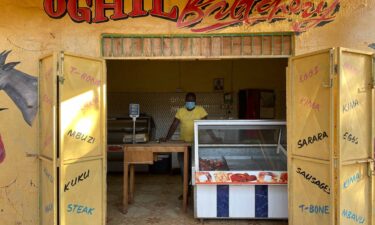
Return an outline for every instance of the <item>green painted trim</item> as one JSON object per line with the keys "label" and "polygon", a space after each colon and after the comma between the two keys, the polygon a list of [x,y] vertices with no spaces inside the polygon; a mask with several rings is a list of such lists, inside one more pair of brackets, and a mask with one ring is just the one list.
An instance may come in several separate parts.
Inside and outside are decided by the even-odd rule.
{"label": "green painted trim", "polygon": [[114,49],[114,39],[112,36],[111,41],[111,51],[113,57]]}
{"label": "green painted trim", "polygon": [[254,55],[254,37],[251,37],[251,55]]}
{"label": "green painted trim", "polygon": [[261,39],[261,55],[264,55],[264,37],[262,34]]}
{"label": "green painted trim", "polygon": [[141,47],[142,51],[141,49],[141,55],[144,56],[144,37],[142,37],[141,40]]}
{"label": "green painted trim", "polygon": [[231,55],[233,55],[233,47],[234,49],[233,37],[230,38],[231,42],[231,46],[230,51]]}
{"label": "green painted trim", "polygon": [[169,41],[170,39],[170,52],[171,56],[174,56],[175,55],[173,51],[174,46],[173,41],[173,37],[170,37]]}
{"label": "green painted trim", "polygon": [[285,54],[284,53],[284,42],[283,44],[284,39],[284,35],[281,35],[281,55]]}
{"label": "green painted trim", "polygon": [[241,36],[241,50],[240,55],[243,56],[244,42],[244,38],[245,37]]}
{"label": "green painted trim", "polygon": [[106,39],[102,38],[101,41],[101,47],[100,52],[101,50],[101,55],[104,56],[104,40]]}
{"label": "green painted trim", "polygon": [[282,35],[287,36],[292,36],[295,34],[292,32],[276,32],[274,33],[253,33],[249,34],[241,33],[235,34],[237,33],[225,34],[174,34],[159,34],[161,35],[153,34],[113,34],[105,33],[100,36],[103,38],[116,38],[114,37],[120,38],[118,37],[125,38],[135,38],[139,37],[148,38],[179,38],[186,37],[184,38],[205,37],[238,37],[242,36],[244,37],[265,36],[278,36]]}
{"label": "green painted trim", "polygon": [[[213,42],[213,38],[218,37],[224,38],[225,37],[230,37],[231,42],[230,51],[232,55],[234,46],[233,40],[236,36],[241,38],[241,51],[240,55],[243,55],[244,41],[244,37],[251,37],[251,51],[254,56],[254,37],[261,37],[261,51],[260,55],[264,55],[264,42],[263,37],[271,37],[271,55],[274,55],[274,37],[278,36],[281,37],[281,54],[279,55],[284,55],[284,37],[289,37],[293,40],[294,32],[277,32],[275,33],[256,33],[248,34],[244,33],[218,34],[168,34],[156,35],[128,34],[101,34],[101,53],[103,57],[105,53],[105,39],[111,39],[111,49],[112,55],[114,48],[114,39],[121,38],[121,52],[124,57],[124,39],[130,39],[131,51],[131,56],[134,56],[135,39],[141,39],[142,51],[140,56],[144,56],[144,38],[151,38],[151,56],[154,56],[153,45],[153,39],[157,39],[157,38],[161,40],[161,56],[164,56],[164,39],[168,37],[171,41],[171,56],[175,56],[175,52],[173,52],[173,45],[174,47],[173,39],[180,39],[180,56],[182,56],[184,47],[183,46],[183,38],[190,38],[190,52],[193,56],[193,38],[210,38],[212,46]],[[293,46],[291,42],[291,52],[293,52]],[[221,56],[223,53],[221,51]],[[199,54],[202,55],[202,52]]]}
{"label": "green painted trim", "polygon": [[134,38],[131,38],[131,56],[134,56]]}
{"label": "green painted trim", "polygon": [[151,53],[151,55],[150,53],[151,57],[154,56],[154,48],[153,47],[154,43],[153,39],[149,40],[151,41],[151,51],[150,49]]}
{"label": "green painted trim", "polygon": [[193,38],[191,38],[190,41],[190,54],[193,55]]}
{"label": "green painted trim", "polygon": [[180,56],[182,56],[183,52],[183,38],[178,39],[180,40]]}

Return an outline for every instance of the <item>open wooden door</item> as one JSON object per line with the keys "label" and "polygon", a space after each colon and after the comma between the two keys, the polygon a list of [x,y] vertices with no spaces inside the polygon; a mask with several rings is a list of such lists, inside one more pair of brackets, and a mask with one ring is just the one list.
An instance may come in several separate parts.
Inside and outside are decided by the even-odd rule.
{"label": "open wooden door", "polygon": [[[45,79],[41,79],[40,93],[41,111],[40,123],[41,167],[41,219],[42,224],[51,224],[68,225],[72,224],[89,225],[104,225],[106,217],[106,95],[105,62],[100,59],[86,57],[60,52],[41,59],[41,76],[45,72]],[[50,208],[52,213],[46,213]]]}
{"label": "open wooden door", "polygon": [[362,224],[373,225],[374,175],[375,108],[374,95],[374,56],[370,53],[340,48],[330,49],[291,58],[289,62],[288,87],[288,147],[289,197],[289,222],[293,225],[318,225],[322,224],[333,225],[347,225]]}
{"label": "open wooden door", "polygon": [[334,130],[333,105],[334,97],[333,93],[332,80],[334,68],[334,49],[328,49],[317,52],[291,58],[289,62],[288,87],[288,164],[289,186],[289,224],[298,225],[302,224],[307,225],[335,225],[334,221],[333,206],[335,193],[333,187],[334,182],[333,159],[334,150],[333,145]]}
{"label": "open wooden door", "polygon": [[360,224],[373,224],[372,217],[373,204],[372,200],[373,196],[373,180],[374,156],[373,141],[374,135],[373,131],[374,113],[373,108],[374,104],[373,99],[373,57],[367,53],[346,49],[339,49],[337,53],[338,55],[338,68],[337,85],[339,89],[338,107],[337,111],[338,117],[338,140],[337,144],[339,164],[338,172],[337,176],[340,187],[338,187],[338,199],[337,224],[349,225]]}
{"label": "open wooden door", "polygon": [[58,182],[57,177],[57,119],[56,114],[57,100],[56,96],[57,84],[57,61],[56,54],[52,54],[41,58],[39,62],[39,123],[39,153],[40,201],[39,205],[40,219],[40,225],[57,225],[57,208],[58,204],[57,197],[57,186]]}

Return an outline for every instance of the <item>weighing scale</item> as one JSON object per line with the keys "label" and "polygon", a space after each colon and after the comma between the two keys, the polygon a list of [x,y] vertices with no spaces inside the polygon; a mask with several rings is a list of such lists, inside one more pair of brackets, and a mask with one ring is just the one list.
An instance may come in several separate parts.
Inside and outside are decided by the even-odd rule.
{"label": "weighing scale", "polygon": [[135,133],[136,129],[135,130],[136,123],[136,119],[139,117],[140,113],[140,105],[138,104],[131,104],[133,103],[129,104],[129,117],[131,117],[133,121],[133,144],[137,143],[136,142],[136,137]]}

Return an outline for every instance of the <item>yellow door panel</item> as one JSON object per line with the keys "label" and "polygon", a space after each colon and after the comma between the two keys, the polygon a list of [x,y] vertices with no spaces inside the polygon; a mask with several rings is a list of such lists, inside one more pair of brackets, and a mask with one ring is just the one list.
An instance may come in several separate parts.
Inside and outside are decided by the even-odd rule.
{"label": "yellow door panel", "polygon": [[371,180],[368,173],[368,164],[363,163],[361,164],[356,164],[347,166],[343,166],[341,170],[340,180],[341,198],[341,208],[339,212],[341,217],[340,224],[344,225],[365,224],[371,224],[371,220],[369,220],[371,216],[371,198],[369,198],[371,189]]}
{"label": "yellow door panel", "polygon": [[40,164],[40,174],[41,172],[40,181],[40,190],[42,194],[40,200],[40,207],[41,225],[51,225],[56,224],[56,218],[57,220],[56,213],[57,206],[56,193],[56,176],[53,174],[56,174],[56,170],[52,161],[42,160]]}
{"label": "yellow door panel", "polygon": [[332,212],[331,198],[332,186],[330,174],[330,168],[329,164],[319,163],[297,159],[292,162],[293,168],[290,172],[290,176],[293,176],[293,193],[290,193],[293,207],[291,210],[293,215],[293,224],[312,224],[316,225],[321,224],[330,224]]}
{"label": "yellow door panel", "polygon": [[59,105],[60,159],[60,224],[65,225],[75,224],[86,225],[105,224],[106,188],[106,117],[105,98],[106,92],[105,65],[103,60],[69,54],[67,53],[61,53],[61,72],[59,86]]}
{"label": "yellow door panel", "polygon": [[373,82],[372,77],[373,73],[373,57],[369,54],[357,51],[346,49],[339,49],[338,59],[339,74],[338,78],[339,88],[339,96],[337,110],[339,117],[339,121],[338,136],[337,140],[339,151],[340,166],[339,170],[340,200],[338,210],[338,223],[343,225],[366,224],[372,225],[372,187],[373,179],[371,173],[373,169],[374,150],[373,147],[373,122],[374,118],[373,103]]}
{"label": "yellow door panel", "polygon": [[61,106],[60,110],[61,130],[61,148],[64,150],[60,152],[63,160],[69,160],[84,157],[102,156],[103,152],[101,144],[105,133],[104,126],[104,122],[102,118],[104,88],[105,88],[103,76],[103,61],[86,58],[65,54],[63,61],[63,83],[60,87],[60,100]]}
{"label": "yellow door panel", "polygon": [[[323,224],[336,225],[373,224],[374,178],[374,168],[375,128],[374,79],[375,71],[373,54],[342,48],[333,48],[300,56],[293,57],[289,60],[287,85],[288,99],[287,103],[288,115],[288,155],[289,187],[289,223],[293,225],[316,225]],[[327,194],[323,195],[322,189]]]}
{"label": "yellow door panel", "polygon": [[372,125],[372,99],[372,57],[359,53],[343,50],[340,55],[340,106],[340,116],[341,124],[340,128],[341,150],[341,156],[343,161],[357,159],[365,159],[371,156],[372,139],[371,135]]}
{"label": "yellow door panel", "polygon": [[104,192],[103,187],[103,182],[105,182],[103,175],[102,159],[95,160],[69,164],[63,165],[61,173],[63,178],[61,185],[61,225],[78,224],[78,220],[80,225],[101,225],[104,219],[103,210],[104,212],[105,199],[103,195]]}
{"label": "yellow door panel", "polygon": [[292,116],[293,123],[292,134],[295,139],[292,144],[296,148],[292,148],[293,154],[318,159],[328,160],[330,156],[330,140],[332,136],[331,129],[331,118],[326,115],[331,115],[331,90],[329,87],[330,83],[331,61],[331,51],[327,50],[313,55],[292,59],[291,73],[294,75],[290,78],[292,83],[291,88],[292,90],[291,101],[293,105]]}
{"label": "yellow door panel", "polygon": [[40,165],[39,169],[40,181],[40,221],[41,225],[53,225],[57,224],[57,182],[58,184],[57,175],[57,164],[56,166],[57,158],[57,149],[56,145],[57,141],[57,131],[56,110],[57,98],[56,93],[57,85],[56,87],[57,68],[56,53],[42,57],[39,61],[39,72],[40,70],[39,79],[40,79],[39,86],[39,152],[40,156],[39,159]]}
{"label": "yellow door panel", "polygon": [[106,214],[106,93],[105,64],[103,60],[69,54],[64,52],[59,52],[40,58],[40,88],[39,92],[40,108],[40,137],[39,141],[40,181],[40,220],[42,225],[69,225],[73,224],[86,225],[104,225]]}

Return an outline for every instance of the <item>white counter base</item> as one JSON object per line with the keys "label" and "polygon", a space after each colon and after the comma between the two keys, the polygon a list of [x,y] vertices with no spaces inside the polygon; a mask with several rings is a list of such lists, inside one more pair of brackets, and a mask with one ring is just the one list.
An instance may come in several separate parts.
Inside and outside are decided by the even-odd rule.
{"label": "white counter base", "polygon": [[195,218],[208,218],[246,219],[250,218],[265,219],[284,219],[288,218],[288,194],[287,185],[205,185],[194,185],[195,195]]}

